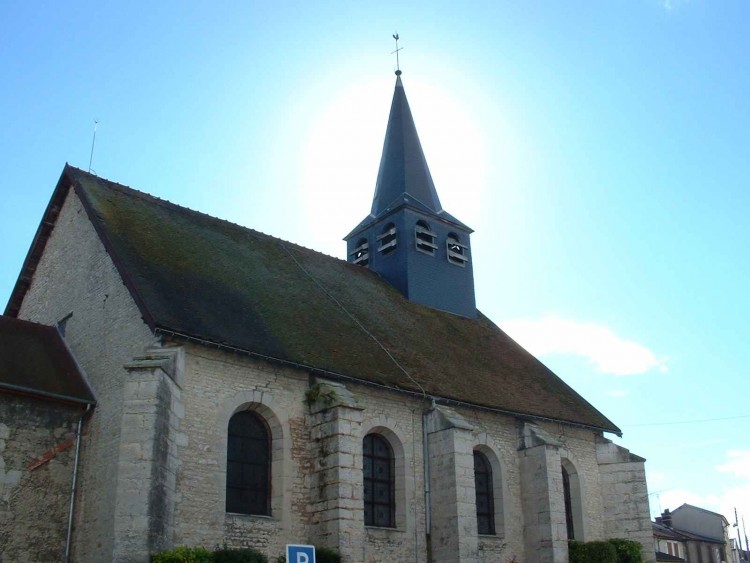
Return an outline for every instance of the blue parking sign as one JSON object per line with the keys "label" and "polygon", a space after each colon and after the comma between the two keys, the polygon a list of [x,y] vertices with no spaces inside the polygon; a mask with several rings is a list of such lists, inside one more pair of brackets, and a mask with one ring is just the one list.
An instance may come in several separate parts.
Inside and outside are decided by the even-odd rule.
{"label": "blue parking sign", "polygon": [[311,545],[298,545],[288,544],[286,547],[286,553],[287,563],[315,563],[315,548]]}

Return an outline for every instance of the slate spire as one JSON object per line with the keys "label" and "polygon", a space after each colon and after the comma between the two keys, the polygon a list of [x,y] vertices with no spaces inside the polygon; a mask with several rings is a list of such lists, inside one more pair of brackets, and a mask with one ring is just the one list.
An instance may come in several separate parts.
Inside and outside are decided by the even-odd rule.
{"label": "slate spire", "polygon": [[401,79],[401,70],[396,70],[397,76],[371,211],[346,237],[348,262],[366,267],[380,275],[412,302],[471,318],[476,318],[476,311],[470,241],[471,229],[443,210],[424,155]]}
{"label": "slate spire", "polygon": [[418,202],[434,213],[440,213],[442,209],[417,132],[401,78],[401,72],[397,70],[397,78],[386,133],[371,212],[373,217],[377,217],[388,210],[401,204]]}

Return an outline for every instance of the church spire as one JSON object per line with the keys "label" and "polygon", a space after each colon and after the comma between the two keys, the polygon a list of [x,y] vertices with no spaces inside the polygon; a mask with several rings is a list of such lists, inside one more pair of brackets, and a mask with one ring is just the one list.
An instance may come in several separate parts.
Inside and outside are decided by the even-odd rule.
{"label": "church spire", "polygon": [[392,102],[371,212],[373,217],[378,217],[389,210],[402,204],[410,204],[424,207],[432,213],[440,213],[442,209],[420,142],[401,78],[401,71],[398,69],[395,89]]}
{"label": "church spire", "polygon": [[442,209],[420,142],[398,68],[395,87],[377,179],[371,213],[346,236],[348,261],[366,267],[380,275],[412,302],[471,318],[476,318],[476,312],[470,242],[471,229]]}

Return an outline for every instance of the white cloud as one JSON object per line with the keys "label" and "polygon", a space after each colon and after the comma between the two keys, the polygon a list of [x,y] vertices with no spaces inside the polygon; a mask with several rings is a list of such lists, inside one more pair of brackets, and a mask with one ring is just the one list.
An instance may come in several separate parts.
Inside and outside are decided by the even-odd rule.
{"label": "white cloud", "polygon": [[628,392],[624,390],[618,389],[609,390],[606,394],[611,397],[616,398],[620,398],[624,397],[628,395]]}
{"label": "white cloud", "polygon": [[723,464],[716,466],[717,470],[723,473],[728,473],[733,474],[738,477],[750,479],[750,451],[746,450],[731,450],[726,453],[730,460]]}
{"label": "white cloud", "polygon": [[667,370],[665,359],[659,358],[650,350],[642,344],[620,337],[607,327],[591,323],[583,323],[554,316],[549,316],[540,320],[518,319],[508,321],[501,324],[502,328],[530,352],[538,356],[557,354],[570,354],[584,357],[599,371],[606,374],[621,375],[638,374],[657,369],[663,372]]}

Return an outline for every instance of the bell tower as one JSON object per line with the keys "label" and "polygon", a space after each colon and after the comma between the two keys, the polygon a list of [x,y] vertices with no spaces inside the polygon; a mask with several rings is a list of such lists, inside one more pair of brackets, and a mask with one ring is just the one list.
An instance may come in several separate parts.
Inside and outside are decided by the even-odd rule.
{"label": "bell tower", "polygon": [[470,318],[476,318],[476,311],[470,241],[471,229],[442,209],[418,136],[401,78],[401,70],[396,70],[396,82],[371,211],[369,215],[346,236],[348,261],[372,269],[402,292],[410,301]]}

